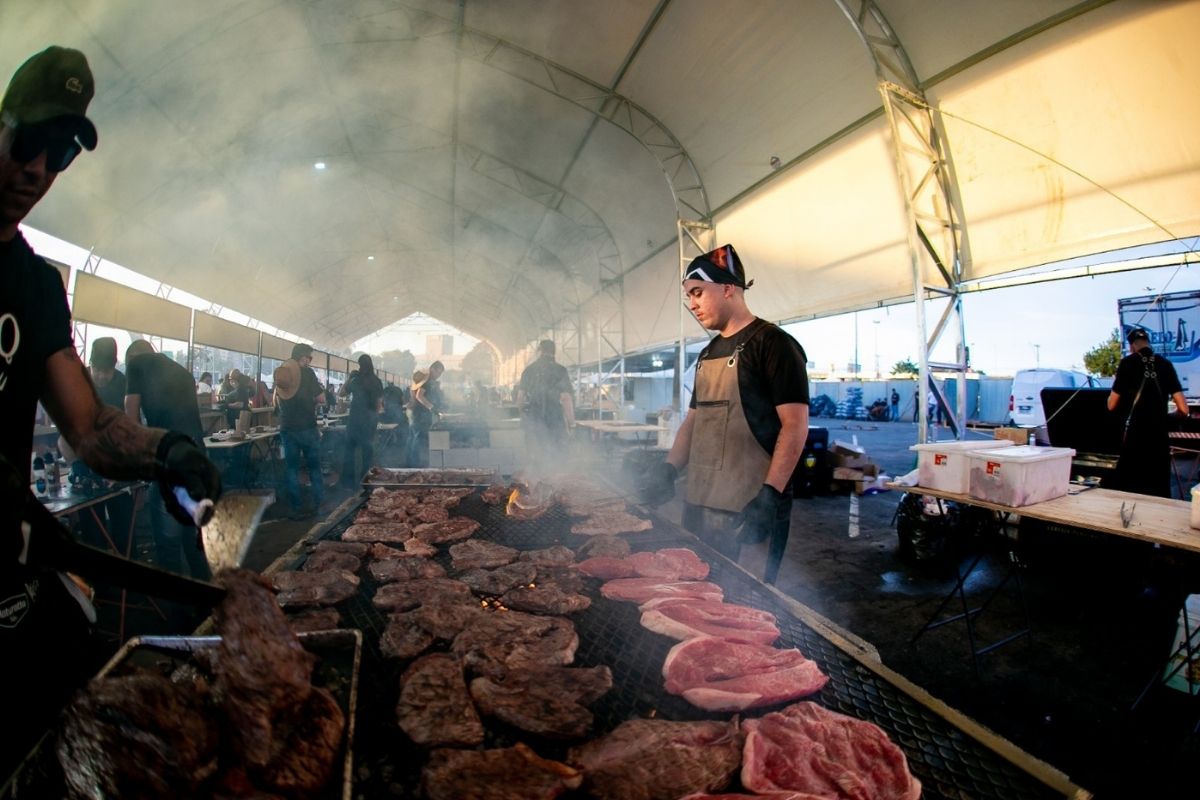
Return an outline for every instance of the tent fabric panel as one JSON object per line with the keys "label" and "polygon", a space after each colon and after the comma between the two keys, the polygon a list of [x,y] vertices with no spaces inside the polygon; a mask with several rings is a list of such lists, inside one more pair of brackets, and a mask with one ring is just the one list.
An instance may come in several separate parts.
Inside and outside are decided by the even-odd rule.
{"label": "tent fabric panel", "polygon": [[297,343],[270,334],[262,333],[262,357],[280,360],[286,360],[291,358],[292,348]]}
{"label": "tent fabric panel", "polygon": [[331,355],[329,357],[329,370],[346,374],[348,374],[350,367],[347,358]]}
{"label": "tent fabric panel", "polygon": [[185,341],[189,341],[192,312],[190,308],[81,271],[77,274],[71,312],[76,320],[134,332]]}
{"label": "tent fabric panel", "polygon": [[248,354],[257,354],[260,334],[258,330],[247,327],[205,312],[196,311],[193,329],[193,341],[198,344],[202,344]]}

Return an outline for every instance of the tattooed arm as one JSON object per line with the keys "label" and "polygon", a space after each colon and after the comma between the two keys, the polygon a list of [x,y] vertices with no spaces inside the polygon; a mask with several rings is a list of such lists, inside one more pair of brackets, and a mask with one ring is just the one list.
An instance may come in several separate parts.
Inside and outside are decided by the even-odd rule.
{"label": "tattooed arm", "polygon": [[100,401],[86,369],[73,348],[67,347],[53,354],[46,361],[45,383],[41,399],[45,407],[74,451],[92,468],[102,475],[112,479],[154,478],[156,449],[166,431],[141,426],[116,409]]}

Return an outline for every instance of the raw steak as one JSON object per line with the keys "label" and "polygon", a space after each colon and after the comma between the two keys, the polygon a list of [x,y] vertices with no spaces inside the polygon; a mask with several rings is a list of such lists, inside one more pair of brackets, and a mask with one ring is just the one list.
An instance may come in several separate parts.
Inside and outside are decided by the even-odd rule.
{"label": "raw steak", "polygon": [[358,571],[361,567],[361,558],[350,553],[327,550],[325,551],[315,552],[307,557],[301,568],[302,571],[311,572],[317,572],[330,569],[347,571],[353,573]]}
{"label": "raw steak", "polygon": [[331,606],[350,598],[356,594],[361,580],[352,573],[342,570],[325,570],[318,572],[279,572],[274,577],[274,585],[278,593],[277,602],[282,608],[291,608],[305,606]]}
{"label": "raw steak", "polygon": [[566,589],[552,581],[544,581],[532,586],[520,586],[505,592],[500,599],[501,604],[509,608],[537,614],[558,615],[575,613],[590,607],[591,601],[589,597]]}
{"label": "raw steak", "polygon": [[407,513],[409,521],[413,523],[429,523],[442,522],[449,519],[450,515],[447,509],[439,503],[434,503],[422,502],[422,503],[408,508]]}
{"label": "raw steak", "polygon": [[401,659],[409,659],[421,654],[433,644],[434,637],[409,616],[412,612],[390,616],[387,626],[380,635],[379,647],[385,657]]}
{"label": "raw steak", "polygon": [[455,577],[470,586],[475,592],[490,596],[498,596],[511,589],[534,582],[537,575],[537,569],[533,564],[515,563],[500,567],[494,570],[478,569],[468,570]]}
{"label": "raw steak", "polygon": [[903,752],[876,725],[828,710],[812,702],[800,702],[779,711],[744,723],[747,733],[741,777],[745,788],[758,793],[797,791],[800,797],[867,798],[882,800],[917,800],[921,794],[921,784],[909,771]]}
{"label": "raw steak", "polygon": [[685,600],[661,600],[643,610],[641,621],[642,627],[679,640],[683,640],[704,636],[713,636],[731,641],[769,645],[775,642],[780,634],[773,614],[753,608],[721,602],[689,599]]}
{"label": "raw steak", "polygon": [[698,722],[636,719],[622,723],[609,734],[569,750],[568,761],[585,772],[585,789],[590,797],[606,800],[673,800],[692,792],[718,791],[729,785],[741,761],[742,737],[735,722],[702,721]]}
{"label": "raw steak", "polygon": [[821,689],[828,679],[813,661],[809,660],[797,649],[779,649],[764,645],[730,642],[714,637],[700,637],[681,642],[669,651],[663,667],[666,692],[681,696],[694,705],[710,711],[736,711],[770,705],[807,696]]}
{"label": "raw steak", "polygon": [[571,664],[580,641],[571,621],[558,617],[538,616],[515,611],[490,614],[474,622],[455,638],[452,647],[453,652],[463,658],[466,666],[479,674],[488,675],[511,670]]}
{"label": "raw steak", "polygon": [[445,577],[446,572],[443,567],[430,559],[418,557],[392,558],[371,563],[368,569],[373,578],[382,583],[407,580],[418,578],[436,578]]}
{"label": "raw steak", "polygon": [[629,533],[649,530],[653,527],[650,520],[640,518],[626,512],[609,512],[593,515],[571,526],[571,533],[581,535],[612,535],[622,533]]}
{"label": "raw steak", "polygon": [[463,673],[463,663],[452,654],[437,653],[424,656],[413,662],[401,677],[401,688],[396,710],[399,725],[416,744],[429,747],[452,746],[473,746],[483,743],[484,729],[470,698]]}
{"label": "raw steak", "polygon": [[426,523],[418,525],[413,531],[413,536],[418,539],[429,544],[438,544],[466,539],[475,533],[480,527],[480,523],[465,517],[455,517],[443,522]]}
{"label": "raw steak", "polygon": [[592,537],[577,549],[577,555],[582,558],[608,556],[618,558],[622,558],[630,554],[631,550],[628,541],[617,536],[600,534]]}
{"label": "raw steak", "polygon": [[383,542],[402,543],[413,536],[413,529],[409,524],[402,522],[397,522],[386,524],[353,524],[342,533],[342,540],[346,542]]}
{"label": "raw steak", "polygon": [[373,599],[374,605],[384,611],[406,611],[428,602],[441,602],[453,599],[463,601],[472,599],[471,588],[460,581],[444,578],[418,578],[410,580],[387,584],[382,586],[377,590]]}
{"label": "raw steak", "polygon": [[311,609],[288,615],[288,623],[295,633],[338,629],[340,623],[340,614],[335,608]]}
{"label": "raw steak", "polygon": [[605,598],[641,603],[657,598],[685,598],[709,600],[723,600],[723,591],[714,583],[697,581],[666,582],[652,578],[626,578],[607,581],[601,588],[601,593]]}
{"label": "raw steak", "polygon": [[585,707],[607,692],[612,686],[611,670],[605,666],[589,668],[558,667],[511,672],[502,679],[487,677],[475,678],[470,685],[470,692],[480,712],[521,730],[550,738],[570,739],[584,737],[591,729],[594,715]]}
{"label": "raw steak", "polygon": [[580,785],[581,777],[578,771],[564,764],[539,757],[526,745],[519,743],[512,748],[477,751],[448,749],[437,749],[432,752],[422,772],[422,780],[425,796],[431,800],[551,800]]}
{"label": "raw steak", "polygon": [[354,542],[345,542],[334,540],[322,540],[317,542],[313,549],[313,554],[317,554],[327,552],[340,552],[349,553],[359,557],[365,556],[369,550],[370,546],[364,543]]}
{"label": "raw steak", "polygon": [[709,576],[709,566],[693,551],[686,548],[667,548],[652,552],[637,552],[628,557],[633,565],[637,576],[675,581],[682,580],[703,580]]}
{"label": "raw steak", "polygon": [[491,542],[472,540],[453,545],[448,549],[452,559],[452,569],[459,571],[473,569],[491,569],[509,564],[516,560],[519,551],[513,548]]}
{"label": "raw steak", "polygon": [[521,552],[518,557],[520,561],[532,563],[539,566],[566,566],[575,563],[575,553],[563,545],[555,545],[548,548]]}

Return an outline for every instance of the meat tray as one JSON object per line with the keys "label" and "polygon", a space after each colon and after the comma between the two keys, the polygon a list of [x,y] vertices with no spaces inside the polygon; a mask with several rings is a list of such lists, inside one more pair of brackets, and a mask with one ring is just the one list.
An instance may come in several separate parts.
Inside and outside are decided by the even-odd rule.
{"label": "meat tray", "polygon": [[[880,725],[905,753],[912,771],[923,782],[925,799],[1000,798],[1007,800],[1090,796],[1059,772],[945,706],[879,663],[873,651],[862,648],[812,611],[774,590],[670,522],[651,516],[655,529],[626,536],[635,551],[675,546],[690,547],[712,567],[709,579],[722,586],[728,601],[771,611],[778,619],[781,647],[796,647],[818,663],[831,680],[813,699],[826,707]],[[664,691],[661,667],[674,641],[641,627],[637,606],[600,597],[597,583],[586,592],[594,601],[589,609],[570,616],[581,639],[574,664],[581,666],[609,665],[614,675],[614,689],[592,705],[596,736],[628,719],[654,716],[678,720],[728,719],[730,715],[703,711]],[[383,658],[378,639],[388,620],[370,601],[378,585],[364,569],[359,594],[338,606],[344,625],[360,628],[364,635],[363,689],[373,700],[359,709],[359,729],[365,732],[357,748],[359,795],[419,798],[420,767],[426,755],[399,732],[394,711],[401,673],[408,663]],[[570,534],[571,519],[558,507],[531,521],[506,517],[503,507],[488,506],[476,493],[465,498],[453,512],[481,522],[475,537],[526,550],[561,544],[576,550],[589,537]],[[563,759],[566,746],[500,727],[490,720],[485,747],[507,747],[521,740],[546,757]],[[366,498],[350,506],[321,534],[321,538],[338,539]],[[268,571],[298,568],[306,557],[299,547],[281,557]],[[447,547],[441,547],[436,560],[449,569]],[[742,716],[771,712],[773,707]]]}
{"label": "meat tray", "polygon": [[[314,682],[331,690],[347,719],[340,781],[332,779],[321,796],[321,800],[353,800],[354,736],[363,636],[359,630],[333,630],[297,634],[305,649],[319,656],[314,673]],[[142,636],[129,639],[96,675],[102,677],[133,667],[147,667],[174,672],[191,667],[191,654],[215,646],[221,639],[217,636]],[[53,731],[44,736],[0,792],[2,800],[42,797],[62,796],[62,779],[54,752],[55,739]]]}
{"label": "meat tray", "polygon": [[[397,479],[384,481],[372,479],[369,472],[365,475],[362,484],[366,488],[469,488],[486,487],[498,479],[495,469],[478,468],[379,468],[388,470]],[[423,473],[437,473],[445,478],[438,482],[416,482],[414,478]]]}

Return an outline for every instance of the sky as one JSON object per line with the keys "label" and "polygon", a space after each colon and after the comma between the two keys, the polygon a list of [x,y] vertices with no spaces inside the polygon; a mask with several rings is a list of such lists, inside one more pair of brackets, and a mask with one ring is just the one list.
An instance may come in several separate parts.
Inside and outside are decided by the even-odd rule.
{"label": "sky", "polygon": [[[1018,370],[1039,367],[1083,370],[1083,354],[1103,342],[1118,325],[1117,302],[1120,298],[1200,289],[1200,265],[1142,269],[969,293],[963,295],[963,313],[972,366],[977,370],[994,376],[1011,376]],[[863,376],[886,375],[897,361],[909,359],[916,363],[918,348],[912,303],[786,325],[786,329],[804,346],[814,371],[845,372],[857,357]],[[353,349],[377,354],[391,349],[410,350],[419,357],[425,350],[425,336],[440,333],[454,335],[454,354],[468,353],[478,340],[436,319],[417,314],[355,343]],[[27,227],[22,228],[35,251],[77,268],[83,266],[87,251],[51,236]],[[158,282],[107,261],[97,274],[152,292]],[[289,338],[299,338],[254,320],[234,309],[225,309],[221,316]],[[201,309],[208,307],[208,301],[175,290],[170,299]],[[952,351],[935,352],[935,359],[951,361]],[[927,325],[933,326],[938,312],[929,312]],[[753,292],[747,298],[753,311]]]}

